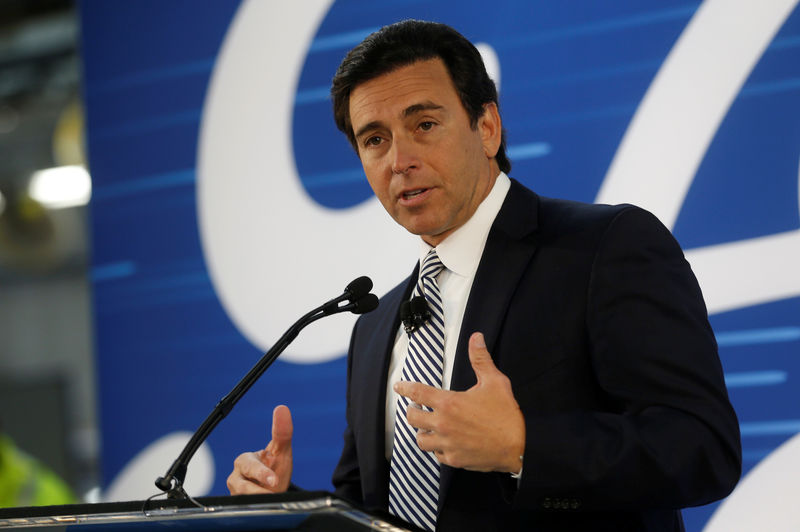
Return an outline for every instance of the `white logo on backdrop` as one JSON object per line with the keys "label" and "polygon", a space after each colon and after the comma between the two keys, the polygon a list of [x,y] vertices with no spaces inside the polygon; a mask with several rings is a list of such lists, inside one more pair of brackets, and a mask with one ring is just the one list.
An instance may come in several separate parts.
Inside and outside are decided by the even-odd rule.
{"label": "white logo on backdrop", "polygon": [[[630,202],[646,208],[658,216],[667,227],[673,227],[696,172],[719,126],[749,75],[778,31],[797,4],[798,0],[775,0],[768,2],[753,2],[749,0],[706,0],[698,10],[671,51],[648,90],[623,139],[597,197],[597,203]],[[800,295],[800,229],[790,232],[695,249],[686,253],[704,292],[709,312],[716,313]],[[762,176],[753,176],[754,187]]]}

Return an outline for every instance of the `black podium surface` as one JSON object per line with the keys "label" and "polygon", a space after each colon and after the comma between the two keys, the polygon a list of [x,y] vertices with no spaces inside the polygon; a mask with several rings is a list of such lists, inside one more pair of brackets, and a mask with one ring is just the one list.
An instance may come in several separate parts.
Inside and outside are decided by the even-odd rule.
{"label": "black podium surface", "polygon": [[0,530],[29,528],[37,531],[68,531],[87,530],[95,532],[103,530],[122,531],[144,530],[229,531],[378,531],[401,532],[410,530],[400,525],[389,515],[379,517],[369,514],[327,492],[299,492],[282,494],[197,498],[200,507],[187,500],[161,499],[110,503],[0,509]]}

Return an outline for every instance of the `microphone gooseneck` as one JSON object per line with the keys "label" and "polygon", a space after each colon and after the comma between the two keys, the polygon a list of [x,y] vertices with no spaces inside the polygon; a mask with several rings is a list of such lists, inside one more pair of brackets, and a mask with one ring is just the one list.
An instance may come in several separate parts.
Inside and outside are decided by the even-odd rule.
{"label": "microphone gooseneck", "polygon": [[[197,450],[219,423],[231,411],[234,406],[295,338],[302,329],[311,323],[326,316],[348,311],[357,314],[362,314],[374,310],[378,305],[378,297],[370,293],[373,283],[369,277],[362,276],[349,283],[342,294],[305,314],[287,330],[273,346],[251,369],[227,395],[220,400],[206,419],[197,430],[164,476],[156,479],[155,486],[167,493],[169,498],[188,498],[183,485],[189,462]],[[344,300],[348,303],[340,305]]]}

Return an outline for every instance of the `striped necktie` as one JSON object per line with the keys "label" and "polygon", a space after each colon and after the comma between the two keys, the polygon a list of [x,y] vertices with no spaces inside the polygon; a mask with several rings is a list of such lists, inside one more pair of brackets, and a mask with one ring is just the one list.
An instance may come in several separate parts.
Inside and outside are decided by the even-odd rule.
{"label": "striped necktie", "polygon": [[[391,513],[426,530],[435,530],[439,490],[440,465],[433,452],[423,452],[416,443],[416,430],[407,423],[406,414],[410,400],[399,395],[396,410],[393,448],[390,471],[390,484],[389,507]],[[425,297],[431,317],[410,334],[408,351],[402,373],[402,380],[421,382],[437,388],[442,388],[444,341],[444,326],[441,296],[436,278],[445,267],[433,248],[425,258],[420,269],[419,279],[413,293],[414,297],[421,295]]]}

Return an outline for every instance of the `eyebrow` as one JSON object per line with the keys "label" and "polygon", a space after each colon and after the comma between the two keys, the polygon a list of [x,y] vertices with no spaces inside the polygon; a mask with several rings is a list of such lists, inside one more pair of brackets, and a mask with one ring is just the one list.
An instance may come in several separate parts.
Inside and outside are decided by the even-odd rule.
{"label": "eyebrow", "polygon": [[[402,117],[406,118],[420,112],[431,110],[442,110],[444,107],[429,101],[414,104],[404,109],[402,113]],[[368,130],[377,128],[383,125],[378,121],[373,121],[361,127],[355,134],[354,138],[358,139]]]}
{"label": "eyebrow", "polygon": [[408,117],[416,113],[428,110],[438,110],[443,109],[443,106],[434,103],[429,101],[416,104],[407,107],[403,112],[403,116]]}

